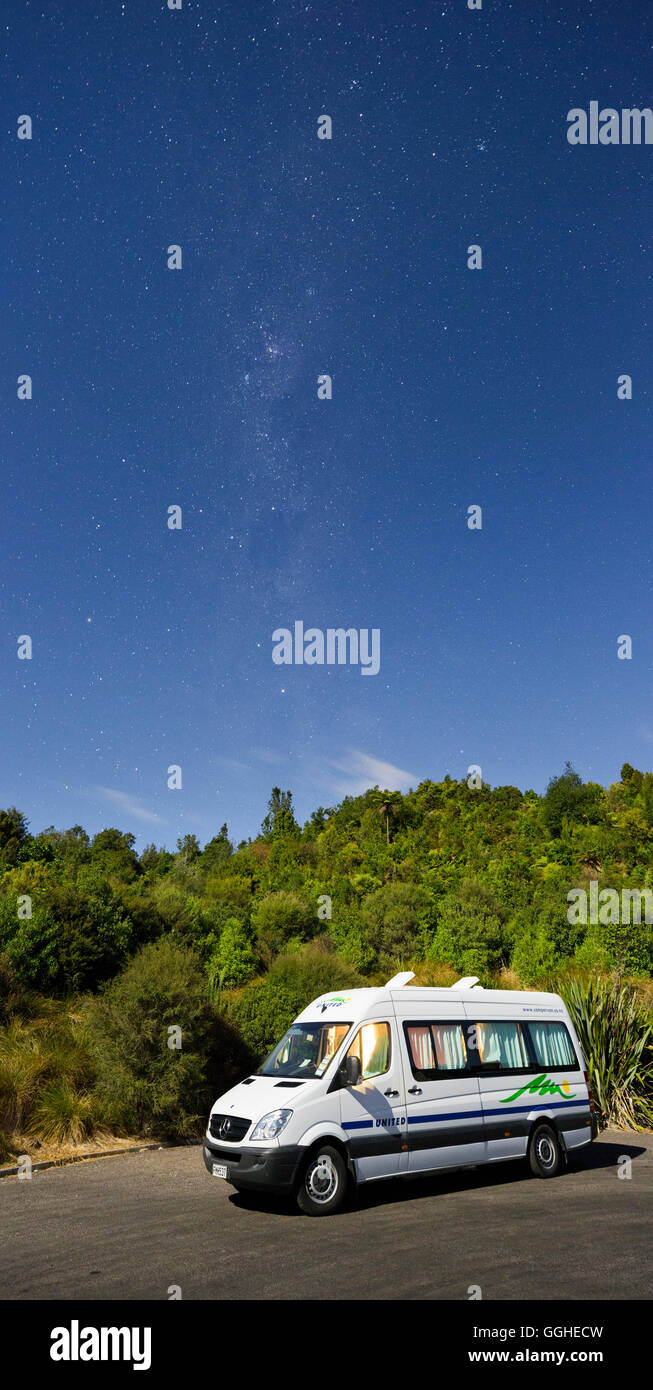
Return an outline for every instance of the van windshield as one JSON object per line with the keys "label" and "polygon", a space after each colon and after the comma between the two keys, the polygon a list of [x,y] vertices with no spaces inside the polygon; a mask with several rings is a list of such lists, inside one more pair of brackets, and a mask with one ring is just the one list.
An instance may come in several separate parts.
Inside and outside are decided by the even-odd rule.
{"label": "van windshield", "polygon": [[302,1079],[323,1076],[351,1027],[350,1023],[295,1023],[260,1066],[257,1074]]}

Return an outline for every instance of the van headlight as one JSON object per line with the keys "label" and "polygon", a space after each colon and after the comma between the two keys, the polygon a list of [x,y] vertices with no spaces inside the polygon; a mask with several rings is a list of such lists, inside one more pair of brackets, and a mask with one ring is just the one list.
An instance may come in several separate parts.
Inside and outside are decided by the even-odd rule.
{"label": "van headlight", "polygon": [[269,1140],[277,1137],[285,1127],[292,1115],[292,1110],[286,1109],[279,1109],[267,1114],[258,1121],[250,1138],[251,1142],[257,1139]]}

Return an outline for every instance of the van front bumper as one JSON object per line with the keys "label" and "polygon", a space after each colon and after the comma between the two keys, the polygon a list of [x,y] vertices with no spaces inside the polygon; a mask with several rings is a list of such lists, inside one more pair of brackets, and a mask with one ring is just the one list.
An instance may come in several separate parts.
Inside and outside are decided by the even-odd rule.
{"label": "van front bumper", "polygon": [[293,1188],[304,1151],[297,1144],[273,1149],[256,1149],[248,1146],[228,1145],[219,1146],[204,1138],[203,1145],[203,1159],[208,1172],[213,1175],[213,1164],[227,1165],[227,1181],[239,1187],[256,1189],[289,1190]]}

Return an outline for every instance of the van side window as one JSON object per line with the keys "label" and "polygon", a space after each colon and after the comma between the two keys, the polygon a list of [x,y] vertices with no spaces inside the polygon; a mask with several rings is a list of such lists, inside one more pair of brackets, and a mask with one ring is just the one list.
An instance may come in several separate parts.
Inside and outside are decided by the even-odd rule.
{"label": "van side window", "polygon": [[468,1059],[462,1025],[458,1022],[446,1023],[421,1022],[419,1023],[405,1023],[404,1027],[413,1074],[419,1080],[436,1079],[441,1074],[465,1072],[468,1068]]}
{"label": "van side window", "polygon": [[501,1069],[527,1069],[532,1066],[529,1056],[524,1026],[518,1022],[490,1021],[480,1022],[475,1025],[479,1057],[482,1064],[486,1065],[491,1064]]}
{"label": "van side window", "polygon": [[562,1023],[552,1022],[529,1022],[527,1026],[538,1064],[549,1069],[559,1066],[567,1068],[571,1067],[578,1069],[579,1065],[567,1029]]}
{"label": "van side window", "polygon": [[362,1079],[367,1080],[384,1073],[389,1069],[391,1053],[391,1041],[389,1024],[383,1022],[365,1024],[360,1028],[347,1052],[347,1056],[357,1056],[361,1063]]}

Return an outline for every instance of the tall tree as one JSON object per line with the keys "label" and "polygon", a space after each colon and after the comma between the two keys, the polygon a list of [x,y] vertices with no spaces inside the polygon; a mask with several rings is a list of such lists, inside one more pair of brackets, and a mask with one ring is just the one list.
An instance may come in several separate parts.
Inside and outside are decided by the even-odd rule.
{"label": "tall tree", "polygon": [[0,863],[7,865],[15,864],[21,847],[29,840],[26,817],[17,808],[12,807],[4,811],[0,811]]}
{"label": "tall tree", "polygon": [[269,800],[267,814],[262,824],[262,832],[264,840],[269,841],[297,833],[299,828],[295,819],[292,802],[292,794],[291,790],[283,791],[279,787],[274,787]]}
{"label": "tall tree", "polygon": [[176,843],[178,858],[184,865],[189,865],[195,862],[199,857],[201,853],[201,848],[196,836],[193,834],[187,834],[182,838],[178,838]]}
{"label": "tall tree", "polygon": [[396,810],[396,802],[391,798],[387,798],[379,805],[378,810],[381,818],[385,820],[386,843],[390,845],[390,820],[394,817]]}

